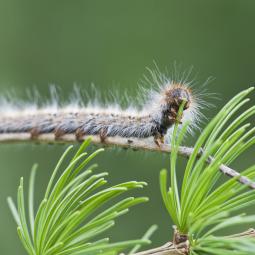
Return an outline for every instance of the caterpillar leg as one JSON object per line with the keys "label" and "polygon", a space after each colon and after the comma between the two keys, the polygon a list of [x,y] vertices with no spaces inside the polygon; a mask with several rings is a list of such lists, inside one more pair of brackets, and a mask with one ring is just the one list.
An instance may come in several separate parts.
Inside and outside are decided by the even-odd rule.
{"label": "caterpillar leg", "polygon": [[100,130],[99,134],[101,142],[104,143],[107,136],[107,129],[104,128]]}
{"label": "caterpillar leg", "polygon": [[30,131],[31,138],[32,140],[36,140],[40,134],[41,133],[39,129],[37,128],[32,128]]}
{"label": "caterpillar leg", "polygon": [[173,124],[175,123],[182,124],[182,121],[181,120],[183,116],[183,112],[180,117],[179,115],[179,119],[178,117],[178,114],[176,110],[173,108],[171,108],[171,116],[169,116],[169,121],[173,123]]}
{"label": "caterpillar leg", "polygon": [[80,128],[78,128],[75,132],[76,139],[79,143],[80,142],[84,141],[83,137],[85,134],[85,132]]}
{"label": "caterpillar leg", "polygon": [[157,146],[160,147],[162,143],[163,145],[164,143],[164,136],[162,134],[158,133],[154,136],[154,141]]}
{"label": "caterpillar leg", "polygon": [[54,130],[55,139],[57,140],[61,140],[61,137],[67,133],[62,129],[58,128]]}

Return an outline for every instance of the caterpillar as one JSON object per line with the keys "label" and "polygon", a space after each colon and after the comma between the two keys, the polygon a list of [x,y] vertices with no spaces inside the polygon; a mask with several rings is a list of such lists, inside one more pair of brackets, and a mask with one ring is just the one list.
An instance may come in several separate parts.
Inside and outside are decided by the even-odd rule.
{"label": "caterpillar", "polygon": [[152,137],[157,146],[165,142],[165,137],[172,129],[173,125],[177,120],[177,114],[181,105],[185,100],[183,114],[179,120],[181,122],[190,121],[195,127],[199,120],[199,110],[201,105],[197,95],[193,90],[189,82],[181,80],[172,80],[161,73],[151,72],[153,78],[151,83],[153,84],[151,89],[142,89],[143,104],[139,107],[128,107],[124,108],[116,104],[102,105],[95,103],[76,103],[72,102],[66,105],[57,104],[57,99],[49,105],[40,106],[36,104],[21,104],[17,106],[11,102],[7,103],[9,107],[0,106],[0,134],[19,133],[30,133],[31,140],[42,134],[54,134],[56,140],[67,134],[75,134],[77,140],[79,140],[85,135],[99,135],[102,142],[108,137],[113,137],[118,136],[128,138],[147,138]]}

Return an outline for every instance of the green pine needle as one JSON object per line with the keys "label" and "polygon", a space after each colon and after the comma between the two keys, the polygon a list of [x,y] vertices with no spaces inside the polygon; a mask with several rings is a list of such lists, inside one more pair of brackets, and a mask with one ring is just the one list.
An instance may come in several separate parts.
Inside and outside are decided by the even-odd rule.
{"label": "green pine needle", "polygon": [[[130,254],[139,249],[143,245],[150,243],[149,238],[151,234],[155,231],[155,226],[151,228],[147,234],[141,239],[114,243],[109,243],[109,238],[98,239],[98,235],[104,233],[115,224],[115,219],[128,212],[129,208],[135,205],[148,201],[147,197],[129,197],[124,199],[109,206],[109,202],[114,198],[130,190],[144,187],[147,183],[133,181],[119,184],[112,187],[102,188],[107,182],[105,179],[106,173],[95,174],[91,175],[95,165],[87,167],[91,160],[100,153],[104,149],[100,149],[89,155],[84,151],[91,141],[86,140],[81,146],[57,180],[56,175],[63,167],[63,162],[67,156],[72,151],[73,147],[69,146],[63,154],[56,166],[50,179],[43,199],[40,204],[34,217],[34,190],[37,165],[32,168],[29,184],[28,201],[28,214],[26,210],[23,188],[23,178],[21,178],[18,190],[18,200],[17,209],[11,197],[7,199],[11,211],[18,226],[18,234],[22,243],[28,254],[35,255],[49,255],[102,254],[115,255],[128,248],[134,248]],[[108,207],[102,211],[101,207],[107,203]]]}
{"label": "green pine needle", "polygon": [[[249,223],[250,224],[255,224],[255,215],[247,216],[243,215],[239,216],[233,215],[233,212],[243,210],[249,206],[255,204],[255,191],[250,189],[245,185],[239,183],[237,178],[229,179],[222,183],[218,182],[222,174],[218,171],[221,164],[230,164],[255,143],[255,127],[250,128],[250,123],[245,123],[248,118],[255,115],[255,107],[253,106],[244,111],[243,106],[250,100],[246,96],[255,88],[251,88],[241,92],[228,102],[202,132],[194,146],[194,150],[187,163],[180,191],[177,186],[176,172],[177,170],[177,152],[187,128],[185,124],[177,136],[177,124],[175,125],[172,143],[172,148],[170,170],[170,187],[167,189],[167,170],[162,170],[160,174],[160,184],[163,201],[169,214],[180,233],[188,235],[191,246],[191,250],[190,254],[196,255],[209,254],[215,255],[230,254],[249,254],[253,254],[255,249],[255,241],[245,237],[236,239],[232,239],[227,236],[217,236],[218,231],[226,228]],[[251,180],[255,178],[255,164],[241,173],[245,176],[249,177]],[[206,161],[210,155],[215,159],[208,165]],[[233,118],[238,111],[243,111],[237,118]],[[203,148],[203,156],[197,156]],[[179,112],[181,115],[182,108]]]}

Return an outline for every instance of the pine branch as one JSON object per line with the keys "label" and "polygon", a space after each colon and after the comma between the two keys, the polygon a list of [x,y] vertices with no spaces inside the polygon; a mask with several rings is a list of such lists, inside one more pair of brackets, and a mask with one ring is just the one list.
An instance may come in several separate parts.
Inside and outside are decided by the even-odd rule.
{"label": "pine branch", "polygon": [[[85,136],[81,137],[78,142],[76,135],[72,134],[67,134],[57,139],[54,134],[41,134],[31,140],[31,135],[28,133],[8,133],[4,134],[0,134],[0,143],[16,143],[20,142],[47,143],[69,143],[80,142],[90,137],[92,144],[98,144],[106,146],[114,146],[127,149],[139,150],[157,152],[167,153],[171,153],[172,149],[170,145],[166,144],[162,144],[159,146],[149,139],[126,138],[115,136],[117,137],[108,137],[103,140],[98,136]],[[232,178],[236,178],[240,183],[248,186],[252,189],[255,189],[255,183],[245,176],[241,176],[241,174],[233,169],[223,164],[218,168],[223,174]],[[191,147],[180,146],[178,150],[178,154],[184,157],[189,158],[193,151],[193,148]],[[207,159],[208,164],[212,163],[214,159],[212,156]],[[201,156],[203,152],[201,149],[197,157]]]}

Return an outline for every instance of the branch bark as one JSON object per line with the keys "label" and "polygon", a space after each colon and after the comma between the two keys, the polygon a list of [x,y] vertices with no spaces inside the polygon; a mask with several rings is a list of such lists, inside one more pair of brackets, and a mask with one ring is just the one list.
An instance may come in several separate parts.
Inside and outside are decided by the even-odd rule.
{"label": "branch bark", "polygon": [[[37,136],[32,138],[30,133],[4,133],[0,135],[0,144],[9,143],[22,143],[26,142],[39,143],[71,143],[80,142],[88,138],[91,138],[92,143],[101,145],[106,146],[115,146],[126,149],[130,148],[134,150],[139,150],[159,152],[166,153],[171,153],[172,149],[170,145],[166,144],[156,145],[153,140],[149,139],[125,138],[116,136],[114,137],[106,137],[103,141],[100,136],[86,136],[80,137],[78,141],[75,134],[66,134],[57,139],[54,133],[45,134],[41,134]],[[251,189],[255,189],[255,183],[245,176],[241,176],[241,174],[233,169],[225,165],[220,165],[219,169],[223,174],[228,176],[232,178],[236,178],[242,184],[249,186]],[[193,148],[190,147],[180,146],[178,152],[178,154],[184,157],[189,158],[193,151]],[[213,162],[213,157],[209,157],[206,162],[209,164]],[[202,149],[197,156],[200,157],[202,153]]]}

